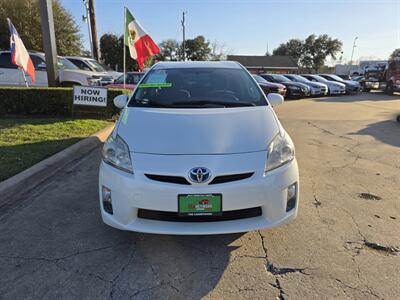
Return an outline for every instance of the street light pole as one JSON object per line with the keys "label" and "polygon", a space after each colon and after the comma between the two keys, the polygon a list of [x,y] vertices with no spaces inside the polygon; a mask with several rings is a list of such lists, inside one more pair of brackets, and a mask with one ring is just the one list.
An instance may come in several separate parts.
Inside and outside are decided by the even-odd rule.
{"label": "street light pole", "polygon": [[183,39],[182,48],[182,57],[184,62],[186,60],[185,45],[185,12],[182,13],[182,18],[181,22],[182,26]]}
{"label": "street light pole", "polygon": [[94,58],[93,49],[92,41],[91,28],[90,24],[89,11],[88,0],[83,0],[83,3],[85,7],[85,11],[86,15],[84,17],[83,15],[83,20],[88,26],[88,30],[90,45],[91,57]]}
{"label": "street light pole", "polygon": [[353,44],[351,58],[349,66],[349,76],[350,74],[350,69],[353,62],[353,58],[354,50],[356,46],[356,41],[358,38],[358,37],[357,35],[354,39]]}

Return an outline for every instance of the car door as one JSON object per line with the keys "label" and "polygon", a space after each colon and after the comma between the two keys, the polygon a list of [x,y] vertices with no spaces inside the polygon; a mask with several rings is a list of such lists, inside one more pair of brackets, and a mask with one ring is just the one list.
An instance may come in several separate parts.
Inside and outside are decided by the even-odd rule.
{"label": "car door", "polygon": [[23,86],[26,84],[25,83],[22,72],[16,65],[12,64],[11,57],[11,53],[9,52],[3,52],[1,53],[0,54],[0,85],[5,86]]}

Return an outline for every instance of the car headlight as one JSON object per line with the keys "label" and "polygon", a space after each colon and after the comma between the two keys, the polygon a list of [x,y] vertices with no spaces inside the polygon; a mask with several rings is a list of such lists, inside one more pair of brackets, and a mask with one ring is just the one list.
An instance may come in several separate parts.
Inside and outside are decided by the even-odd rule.
{"label": "car headlight", "polygon": [[279,132],[268,146],[267,155],[267,160],[265,168],[265,172],[267,172],[277,168],[293,160],[295,156],[294,145],[290,138],[286,133],[282,136]]}
{"label": "car headlight", "polygon": [[114,138],[110,135],[103,147],[102,153],[102,157],[104,162],[124,171],[131,173],[133,173],[132,161],[130,155],[129,148],[125,141],[118,135]]}

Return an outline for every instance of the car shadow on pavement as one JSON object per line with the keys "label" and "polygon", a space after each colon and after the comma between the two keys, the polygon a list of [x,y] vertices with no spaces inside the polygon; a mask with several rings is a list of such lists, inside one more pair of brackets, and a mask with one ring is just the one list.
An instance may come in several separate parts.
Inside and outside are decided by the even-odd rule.
{"label": "car shadow on pavement", "polygon": [[366,127],[358,131],[359,132],[350,133],[350,135],[367,135],[371,136],[380,141],[386,144],[391,145],[396,147],[400,147],[400,124],[395,121],[395,115],[392,120],[387,120],[375,123],[370,124]]}

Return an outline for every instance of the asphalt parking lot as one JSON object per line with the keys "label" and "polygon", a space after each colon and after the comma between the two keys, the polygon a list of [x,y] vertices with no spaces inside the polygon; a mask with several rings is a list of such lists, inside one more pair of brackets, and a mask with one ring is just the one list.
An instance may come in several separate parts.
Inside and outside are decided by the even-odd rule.
{"label": "asphalt parking lot", "polygon": [[239,234],[216,236],[162,236],[119,231],[102,224],[98,208],[97,179],[100,149],[71,164],[36,189],[16,199],[15,204],[0,212],[0,299],[54,299],[58,298],[103,299],[197,299],[201,298],[220,299],[306,299],[317,298],[400,299],[400,124],[395,122],[396,114],[400,114],[400,96],[388,96],[377,93],[290,101],[275,109],[295,143],[300,170],[301,200],[299,215],[295,221],[282,227]]}

